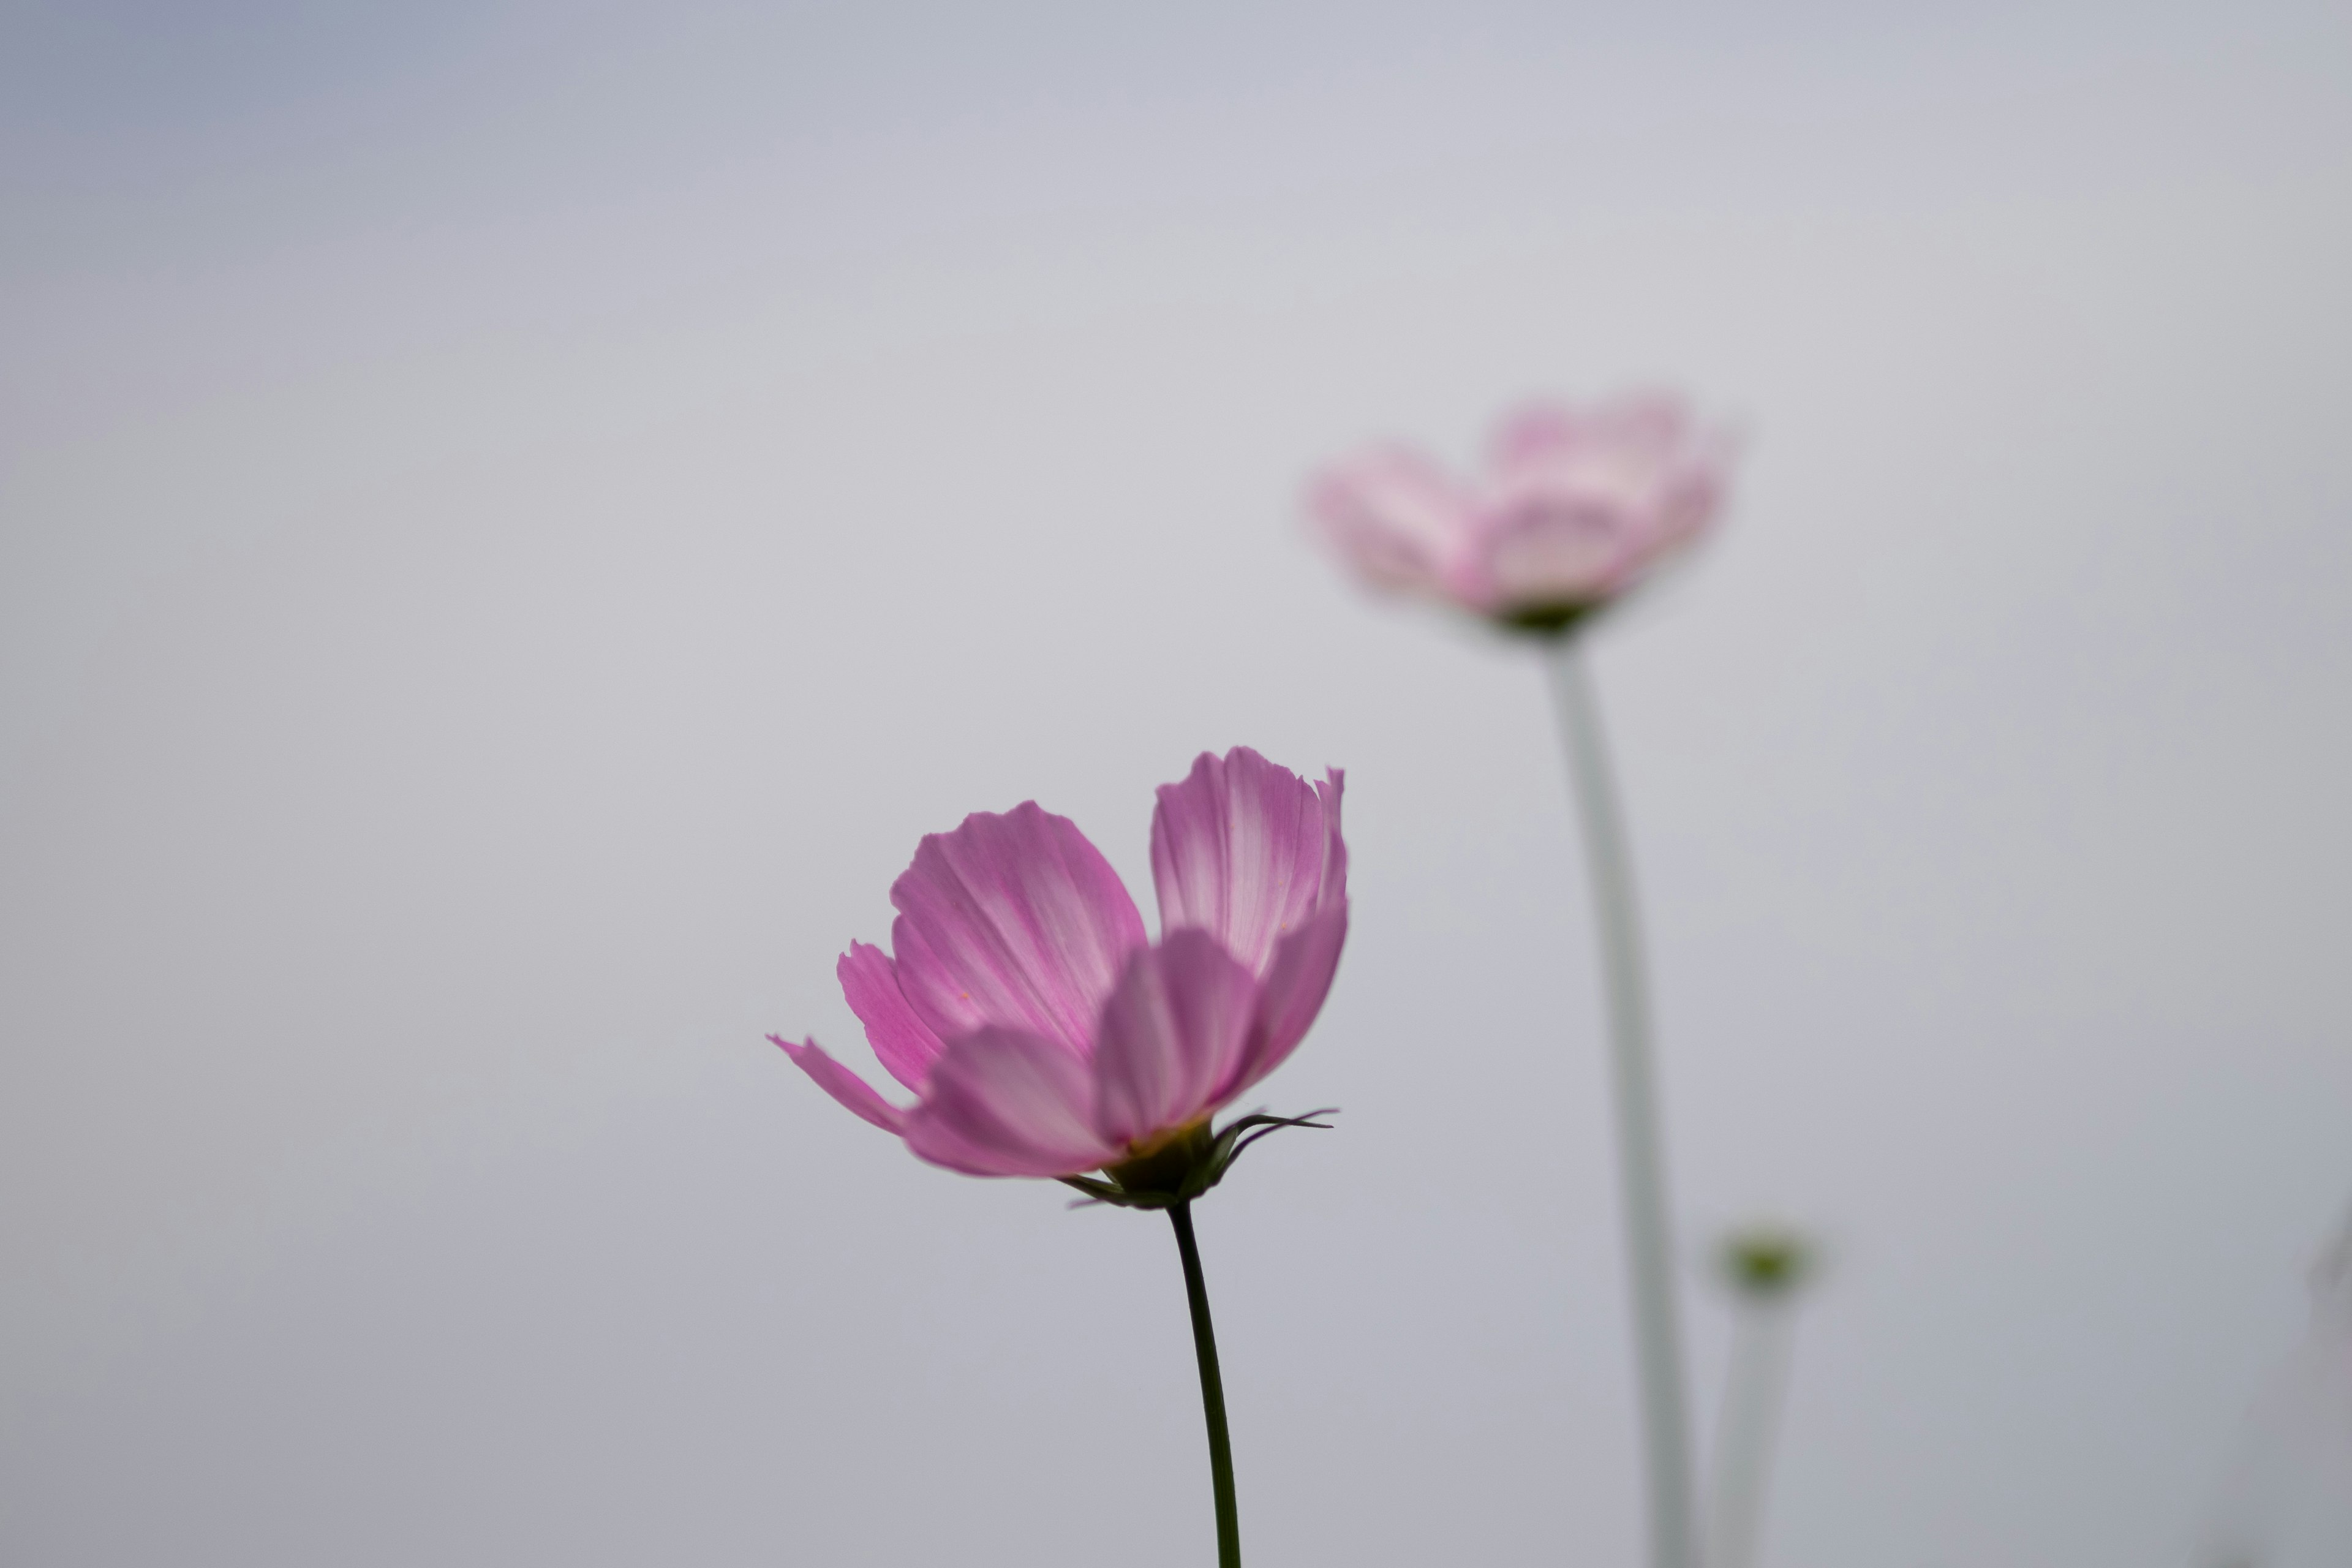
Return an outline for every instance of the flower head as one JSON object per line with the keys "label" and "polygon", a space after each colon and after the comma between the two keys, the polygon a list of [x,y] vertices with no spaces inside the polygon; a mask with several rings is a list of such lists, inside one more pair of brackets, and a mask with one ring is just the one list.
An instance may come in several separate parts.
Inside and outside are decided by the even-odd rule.
{"label": "flower head", "polygon": [[854,942],[836,973],[883,1068],[918,1098],[910,1108],[893,1104],[814,1044],[770,1037],[846,1109],[904,1139],[921,1159],[973,1175],[1075,1178],[1097,1168],[1152,1180],[1212,1182],[1237,1150],[1233,1138],[1210,1136],[1206,1120],[1275,1069],[1298,1044],[1323,1004],[1347,932],[1346,853],[1340,834],[1341,773],[1313,785],[1244,747],[1218,757],[1203,753],[1183,781],[1160,788],[1150,840],[1162,937],[1149,942],[1134,901],[1099,851],[1069,821],[1026,802],[1007,814],[972,814],[955,831],[925,837],[893,889],[892,953]]}
{"label": "flower head", "polygon": [[1519,629],[1557,633],[1622,595],[1709,526],[1719,507],[1729,457],[1720,437],[1696,429],[1681,404],[1664,396],[1643,395],[1591,406],[1536,405],[1508,417],[1496,433],[1485,478],[1465,483],[1407,447],[1380,447],[1328,469],[1313,481],[1307,498],[1310,518],[1328,546],[1366,582],[1380,589],[1423,594]]}

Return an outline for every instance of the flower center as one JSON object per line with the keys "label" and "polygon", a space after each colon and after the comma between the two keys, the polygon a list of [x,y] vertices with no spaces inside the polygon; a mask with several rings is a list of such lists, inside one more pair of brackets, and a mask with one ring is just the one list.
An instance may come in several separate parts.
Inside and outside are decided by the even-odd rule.
{"label": "flower center", "polygon": [[1206,1153],[1213,1140],[1207,1115],[1181,1126],[1158,1131],[1129,1143],[1127,1158],[1103,1166],[1105,1174],[1126,1190],[1138,1192],[1173,1191]]}

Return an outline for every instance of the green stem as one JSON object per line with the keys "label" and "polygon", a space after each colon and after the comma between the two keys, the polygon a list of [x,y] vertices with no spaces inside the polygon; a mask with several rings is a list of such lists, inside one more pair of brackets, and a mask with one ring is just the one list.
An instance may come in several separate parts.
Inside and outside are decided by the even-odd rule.
{"label": "green stem", "polygon": [[1739,1300],[1713,1458],[1706,1568],[1751,1568],[1758,1557],[1771,1474],[1774,1447],[1792,1350],[1794,1303],[1783,1296]]}
{"label": "green stem", "polygon": [[1549,664],[1583,835],[1596,922],[1610,1038],[1623,1223],[1628,1259],[1649,1491],[1651,1561],[1654,1568],[1693,1568],[1696,1561],[1692,1448],[1676,1292],[1663,1130],[1654,1068],[1649,998],[1631,858],[1603,737],[1600,713],[1579,636],[1560,636]]}
{"label": "green stem", "polygon": [[1180,1248],[1197,1353],[1210,1451],[1217,1531],[1219,1568],[1240,1568],[1241,1562],[1235,1489],[1222,1381],[1210,1309],[1188,1202],[1181,1202],[1169,1208]]}

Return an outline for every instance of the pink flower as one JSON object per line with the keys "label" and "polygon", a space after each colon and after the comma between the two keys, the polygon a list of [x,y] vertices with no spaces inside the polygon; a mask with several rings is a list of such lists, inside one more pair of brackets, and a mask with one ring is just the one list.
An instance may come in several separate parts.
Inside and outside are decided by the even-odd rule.
{"label": "pink flower", "polygon": [[[1105,858],[1071,822],[1026,802],[1007,814],[972,814],[952,833],[927,836],[894,888],[893,954],[854,942],[836,973],[881,1066],[918,1099],[909,1109],[891,1103],[815,1045],[770,1037],[846,1109],[904,1139],[921,1159],[973,1175],[1072,1178],[1097,1168],[1133,1167],[1170,1150],[1207,1152],[1207,1119],[1275,1069],[1298,1044],[1323,1004],[1347,933],[1346,854],[1340,833],[1341,773],[1314,786],[1245,747],[1220,758],[1203,753],[1183,781],[1159,789],[1150,848],[1163,935],[1150,942],[1135,903]],[[1220,1159],[1234,1152],[1229,1127]]]}
{"label": "pink flower", "polygon": [[1525,629],[1557,633],[1630,590],[1666,558],[1705,531],[1718,510],[1729,458],[1722,437],[1696,430],[1680,403],[1661,395],[1643,395],[1587,407],[1533,405],[1507,419],[1496,434],[1485,479],[1465,483],[1411,449],[1379,447],[1326,471],[1310,485],[1309,515],[1331,550],[1377,588],[1422,594]]}

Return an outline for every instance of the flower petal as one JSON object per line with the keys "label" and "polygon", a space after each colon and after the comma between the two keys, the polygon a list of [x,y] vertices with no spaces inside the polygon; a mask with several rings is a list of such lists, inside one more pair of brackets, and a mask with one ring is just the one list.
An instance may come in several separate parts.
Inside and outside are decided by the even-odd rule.
{"label": "flower petal", "polygon": [[1628,589],[1667,555],[1703,531],[1719,509],[1729,449],[1721,436],[1699,430],[1682,404],[1671,396],[1646,393],[1583,407],[1537,405],[1508,418],[1497,432],[1485,512],[1486,582],[1501,605],[1598,604]]}
{"label": "flower petal", "polygon": [[1244,746],[1220,758],[1203,752],[1184,781],[1160,788],[1150,840],[1163,935],[1186,927],[1207,931],[1254,973],[1264,974],[1279,937],[1318,910],[1344,899],[1346,857],[1339,831],[1339,807],[1344,774],[1333,770],[1324,784],[1314,786]]}
{"label": "flower petal", "polygon": [[1158,1132],[1181,1127],[1214,1108],[1213,1090],[1234,1077],[1249,1040],[1258,989],[1253,975],[1205,931],[1187,929],[1171,932],[1160,946],[1132,954],[1119,983],[1105,1005],[1095,1060],[1094,1127],[1107,1142],[1123,1146],[1140,1142]]}
{"label": "flower petal", "polygon": [[1654,473],[1671,463],[1692,444],[1695,426],[1685,401],[1671,393],[1653,390],[1634,392],[1590,405],[1532,404],[1517,410],[1499,422],[1490,451],[1491,471],[1501,480],[1570,465],[1641,468]]}
{"label": "flower petal", "polygon": [[989,1027],[955,1038],[933,1067],[923,1102],[906,1118],[909,1148],[927,1161],[977,1176],[1061,1176],[1098,1168],[1118,1152],[1095,1133],[1090,1116],[1095,1086],[1088,1066],[1059,1043],[1023,1031]]}
{"label": "flower petal", "polygon": [[1128,953],[1147,941],[1134,901],[1103,857],[1068,819],[1045,812],[1032,801],[1005,815],[974,814],[952,833],[925,837],[908,870],[892,886],[892,902],[902,912],[892,931],[899,989],[915,1014],[943,1039],[992,1026],[1040,1035],[1082,1058],[1090,1051],[1094,1023]]}
{"label": "flower petal", "polygon": [[1445,594],[1476,533],[1475,502],[1450,476],[1417,454],[1396,447],[1372,450],[1322,474],[1308,487],[1307,513],[1328,547],[1369,584],[1379,588]]}
{"label": "flower petal", "polygon": [[1277,1068],[1308,1032],[1328,994],[1347,936],[1349,907],[1342,901],[1317,914],[1278,943],[1272,963],[1261,985],[1248,1045],[1231,1081],[1215,1090],[1220,1103],[1229,1100]]}
{"label": "flower petal", "polygon": [[1614,594],[1643,563],[1647,512],[1599,497],[1567,494],[1524,496],[1499,513],[1486,566],[1499,600],[1507,605],[1595,603]]}
{"label": "flower petal", "polygon": [[1349,855],[1341,833],[1341,812],[1345,770],[1327,767],[1326,778],[1313,786],[1321,808],[1327,838],[1325,857],[1316,905],[1318,912],[1346,904]]}
{"label": "flower petal", "polygon": [[836,973],[848,1005],[863,1024],[868,1042],[887,1072],[908,1089],[920,1091],[932,1064],[945,1047],[939,1035],[911,1009],[901,991],[894,961],[878,948],[855,941],[838,963]]}
{"label": "flower petal", "polygon": [[881,1129],[895,1133],[904,1133],[908,1114],[885,1100],[857,1075],[835,1060],[811,1039],[797,1045],[772,1034],[767,1037],[785,1051],[789,1058],[846,1109]]}

